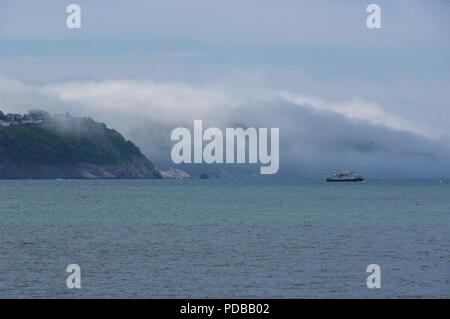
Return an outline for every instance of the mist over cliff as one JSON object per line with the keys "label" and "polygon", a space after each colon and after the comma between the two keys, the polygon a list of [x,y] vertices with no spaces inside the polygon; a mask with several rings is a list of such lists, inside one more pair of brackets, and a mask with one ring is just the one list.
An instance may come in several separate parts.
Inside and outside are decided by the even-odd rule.
{"label": "mist over cliff", "polygon": [[121,134],[102,123],[98,123],[87,117],[81,118],[69,116],[69,114],[54,116],[42,111],[34,111],[26,114],[5,114],[0,111],[0,178],[15,179],[29,179],[78,178],[88,179],[99,178],[161,178],[159,172],[154,168],[153,163],[148,160],[133,143],[123,138]]}
{"label": "mist over cliff", "polygon": [[[121,80],[72,82],[33,86],[3,78],[0,89],[0,100],[8,111],[35,108],[42,108],[55,113],[69,112],[81,116],[91,116],[115,128],[137,144],[145,155],[152,159],[158,167],[175,166],[170,159],[171,146],[170,133],[176,127],[192,128],[194,119],[203,119],[204,126],[221,128],[241,126],[246,127],[280,127],[280,176],[320,177],[339,168],[353,170],[370,177],[450,177],[450,156],[449,139],[446,133],[430,126],[424,125],[390,112],[378,103],[360,98],[332,101],[291,91],[281,90],[240,82],[236,84],[224,83],[214,83],[198,85],[177,82],[159,83],[148,81],[135,81]],[[207,169],[232,171],[236,168],[241,171],[241,166],[227,165],[208,165]],[[182,165],[181,168],[203,171],[198,165]],[[250,165],[243,168],[257,172],[258,165]]]}

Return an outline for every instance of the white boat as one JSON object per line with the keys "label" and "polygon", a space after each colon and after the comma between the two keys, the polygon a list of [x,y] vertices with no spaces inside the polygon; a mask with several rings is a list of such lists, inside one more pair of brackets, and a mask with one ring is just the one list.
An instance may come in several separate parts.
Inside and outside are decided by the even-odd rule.
{"label": "white boat", "polygon": [[327,176],[326,181],[329,182],[360,182],[364,181],[364,178],[358,175],[356,175],[352,172],[338,171],[334,174],[329,176]]}

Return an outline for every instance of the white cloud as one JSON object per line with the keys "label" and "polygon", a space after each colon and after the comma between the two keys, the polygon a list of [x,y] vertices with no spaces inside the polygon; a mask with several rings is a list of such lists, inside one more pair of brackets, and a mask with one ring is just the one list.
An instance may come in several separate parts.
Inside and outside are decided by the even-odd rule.
{"label": "white cloud", "polygon": [[0,77],[0,104],[3,110],[9,112],[25,112],[30,109],[41,108],[53,113],[69,112],[78,116],[90,116],[119,131],[138,145],[150,158],[158,163],[167,162],[170,152],[170,131],[177,127],[192,127],[194,119],[202,119],[205,126],[230,127],[241,125],[257,127],[279,127],[281,134],[281,161],[304,167],[314,167],[318,171],[325,169],[335,169],[335,165],[348,163],[355,167],[387,174],[392,171],[399,172],[407,168],[411,170],[434,169],[433,174],[446,170],[444,160],[438,165],[433,161],[438,157],[444,159],[448,157],[448,148],[437,138],[438,134],[411,121],[390,113],[377,103],[358,98],[347,101],[328,101],[320,97],[284,90],[278,90],[247,80],[243,79],[225,83],[193,84],[174,82],[161,82],[126,80],[89,81],[60,83],[37,86],[32,86]]}
{"label": "white cloud", "polygon": [[300,94],[295,94],[287,92],[280,92],[280,94],[286,101],[297,104],[302,107],[308,107],[321,112],[330,112],[339,114],[351,120],[356,120],[365,121],[370,124],[375,125],[382,125],[392,130],[403,131],[430,138],[439,138],[442,134],[428,128],[420,126],[413,122],[392,114],[385,110],[381,106],[374,102],[369,101],[365,101],[359,98],[354,98],[350,101],[338,102],[327,102],[317,97]]}
{"label": "white cloud", "polygon": [[152,81],[118,80],[71,82],[37,86],[32,86],[3,77],[1,81],[0,97],[7,110],[12,109],[23,112],[33,108],[44,108],[56,113],[69,112],[79,115],[91,115],[120,126],[116,119],[134,119],[141,123],[147,121],[158,122],[166,124],[189,123],[196,119],[203,119],[215,125],[225,126],[231,117],[234,109],[254,105],[272,103],[276,109],[277,103],[290,103],[302,108],[309,108],[319,112],[337,113],[351,121],[363,121],[371,125],[381,125],[392,130],[408,132],[429,138],[438,138],[441,134],[384,110],[382,106],[374,102],[356,98],[346,101],[326,101],[319,97],[293,92],[276,90],[261,86],[253,86],[247,82],[196,85],[178,82],[157,83]]}
{"label": "white cloud", "polygon": [[278,91],[262,87],[256,88],[247,86],[243,90],[239,83],[233,86],[208,85],[210,86],[191,85],[184,83],[158,83],[146,81],[109,80],[96,82],[73,82],[43,86],[40,90],[45,95],[65,103],[74,103],[82,106],[91,112],[114,112],[153,119],[166,123],[173,123],[191,121],[196,118],[212,120],[220,125],[225,125],[234,108],[241,107],[251,104],[275,103],[279,101],[291,103],[303,108],[311,108],[320,112],[329,112],[341,115],[350,120],[364,121],[371,125],[381,125],[393,130],[408,132],[430,138],[436,138],[441,136],[432,130],[390,113],[377,103],[357,98],[347,101],[336,101],[328,102],[318,97],[303,94],[284,91]]}

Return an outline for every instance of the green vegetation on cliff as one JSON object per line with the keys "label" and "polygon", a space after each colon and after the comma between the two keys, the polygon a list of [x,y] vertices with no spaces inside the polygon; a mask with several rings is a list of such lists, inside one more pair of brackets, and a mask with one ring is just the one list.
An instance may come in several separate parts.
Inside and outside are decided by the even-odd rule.
{"label": "green vegetation on cliff", "polygon": [[151,163],[131,141],[127,141],[115,130],[107,128],[105,124],[95,122],[90,118],[77,118],[66,115],[53,117],[47,115],[42,122],[18,121],[11,114],[9,122],[2,121],[0,128],[0,178],[159,178],[160,176]]}

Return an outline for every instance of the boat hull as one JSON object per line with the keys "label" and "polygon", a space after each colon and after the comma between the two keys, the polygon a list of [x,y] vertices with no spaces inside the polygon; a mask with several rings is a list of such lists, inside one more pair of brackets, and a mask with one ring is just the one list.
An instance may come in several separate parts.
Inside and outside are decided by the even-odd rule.
{"label": "boat hull", "polygon": [[326,182],[360,182],[364,181],[364,178],[350,178],[344,179],[346,178],[338,179],[332,179],[328,178],[330,179],[326,179]]}

